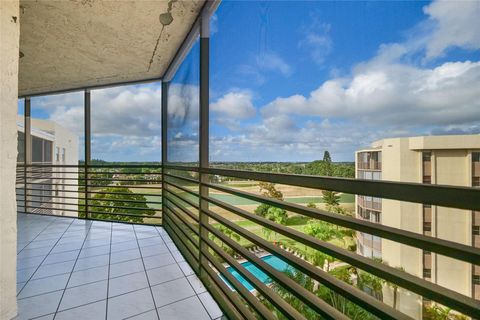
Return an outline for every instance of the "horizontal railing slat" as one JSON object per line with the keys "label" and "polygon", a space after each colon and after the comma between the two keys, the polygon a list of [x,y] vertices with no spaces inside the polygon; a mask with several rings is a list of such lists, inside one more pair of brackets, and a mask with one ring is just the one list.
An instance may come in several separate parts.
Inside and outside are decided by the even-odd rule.
{"label": "horizontal railing slat", "polygon": [[473,210],[480,210],[480,188],[462,187],[439,185],[433,185],[375,180],[366,180],[343,178],[302,175],[271,173],[224,169],[211,168],[203,170],[208,174],[226,176],[249,180],[265,181],[269,182],[309,188],[335,191],[353,194],[371,196],[389,199],[464,209]]}

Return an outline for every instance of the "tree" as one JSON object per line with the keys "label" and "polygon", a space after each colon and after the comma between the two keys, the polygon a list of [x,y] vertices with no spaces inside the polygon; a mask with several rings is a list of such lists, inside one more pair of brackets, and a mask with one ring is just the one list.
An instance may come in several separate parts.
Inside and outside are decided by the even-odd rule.
{"label": "tree", "polygon": [[327,242],[335,238],[342,238],[343,234],[337,229],[327,222],[311,220],[305,225],[304,230],[305,233],[311,236],[321,240]]}
{"label": "tree", "polygon": [[[312,292],[320,298],[350,318],[355,319],[377,319],[377,318],[365,310],[334,291],[320,284],[317,289],[316,283],[312,278],[297,270],[292,268],[284,271],[284,274],[309,291]],[[303,315],[306,319],[317,320],[323,319],[323,317],[317,313],[303,302],[293,293],[284,287],[273,281],[272,289],[284,300]],[[329,273],[346,282],[352,284],[349,274],[349,270],[346,268],[338,268],[329,272]],[[275,312],[278,319],[288,319],[268,301],[263,301],[273,312]]]}
{"label": "tree", "polygon": [[451,308],[440,306],[442,305],[434,304],[430,305],[432,306],[425,306],[423,310],[423,319],[430,320],[465,320],[469,319],[469,318],[463,315],[452,312],[453,311]]}
{"label": "tree", "polygon": [[[304,228],[304,232],[309,235],[316,238],[326,242],[336,238],[343,239],[343,232],[334,227],[330,224],[326,222],[322,221],[311,220]],[[327,263],[327,272],[330,268],[330,264],[334,261],[334,258],[328,255],[313,249],[310,250],[309,251],[305,245],[305,250],[307,254],[308,258],[307,258],[313,265],[324,267],[326,261]]]}
{"label": "tree", "polygon": [[337,192],[327,190],[323,190],[322,193],[324,203],[325,202],[327,210],[333,212],[335,212],[336,208],[340,206],[340,197]]}
{"label": "tree", "polygon": [[[285,225],[287,221],[288,217],[286,210],[274,207],[270,207],[267,211],[266,218],[279,224]],[[275,231],[275,240],[277,240],[277,234]]]}
{"label": "tree", "polygon": [[[284,300],[303,315],[306,319],[313,320],[319,320],[323,318],[303,302],[293,293],[283,286],[278,284],[277,282],[272,282],[272,289]],[[288,269],[284,271],[287,276],[306,289],[312,292],[314,291],[314,282],[311,278],[300,272],[295,269]],[[289,319],[269,302],[271,301],[265,301],[265,303],[276,315],[278,319]]]}
{"label": "tree", "polygon": [[[125,221],[139,223],[143,223],[143,217],[136,217],[142,215],[155,215],[155,210],[148,207],[146,203],[146,198],[142,195],[136,194],[129,189],[124,187],[110,187],[100,191],[103,193],[96,193],[88,203],[88,207],[90,211],[94,211],[97,213],[90,213],[91,217],[97,219],[110,220]],[[128,214],[132,216],[125,216],[120,214]],[[84,216],[84,212],[79,214]],[[124,208],[128,206],[128,210]]]}
{"label": "tree", "polygon": [[[340,213],[343,211],[340,207],[340,197],[337,192],[328,190],[323,190],[322,193],[323,199],[326,204],[327,210],[336,213]],[[333,176],[333,169],[330,155],[328,151],[325,151],[323,161],[325,169],[324,176]]]}
{"label": "tree", "polygon": [[[273,221],[276,221],[281,218],[274,218],[276,217],[285,216],[285,222],[282,222],[282,224],[285,224],[288,217],[287,213],[284,209],[280,209],[272,206],[268,204],[262,203],[254,210],[255,214]],[[260,187],[260,191],[262,195],[268,198],[275,199],[283,201],[283,193],[277,190],[274,183],[266,182],[261,182],[257,185]],[[265,236],[268,233],[267,240],[271,232],[264,231]]]}
{"label": "tree", "polygon": [[277,190],[274,183],[266,182],[259,182],[260,193],[261,192],[263,196],[284,201],[282,192]]}
{"label": "tree", "polygon": [[256,214],[262,217],[266,217],[268,210],[271,206],[267,204],[261,204],[254,210],[255,214]]}

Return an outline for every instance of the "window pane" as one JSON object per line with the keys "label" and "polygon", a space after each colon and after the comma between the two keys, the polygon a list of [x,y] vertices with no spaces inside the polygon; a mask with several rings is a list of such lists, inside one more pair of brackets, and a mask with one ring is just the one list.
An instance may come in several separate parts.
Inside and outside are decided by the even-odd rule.
{"label": "window pane", "polygon": [[198,39],[177,71],[169,86],[168,93],[168,131],[167,135],[168,157],[168,162],[194,163],[198,163],[199,157],[198,151],[199,141],[199,42]]}
{"label": "window pane", "polygon": [[44,162],[43,153],[43,145],[44,139],[32,135],[32,162],[34,163],[38,163],[40,164]]}
{"label": "window pane", "polygon": [[121,86],[91,91],[91,115],[92,133],[91,158],[97,160],[111,162],[159,162],[161,158],[161,83],[155,83]]}

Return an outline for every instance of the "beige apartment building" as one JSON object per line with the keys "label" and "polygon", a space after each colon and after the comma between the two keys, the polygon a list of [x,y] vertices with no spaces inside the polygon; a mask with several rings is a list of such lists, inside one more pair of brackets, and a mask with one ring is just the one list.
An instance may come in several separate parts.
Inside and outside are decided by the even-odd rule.
{"label": "beige apartment building", "polygon": [[[17,162],[17,182],[16,186],[17,196],[17,211],[24,212],[70,216],[78,216],[78,184],[79,173],[76,167],[79,163],[79,153],[78,149],[79,137],[74,133],[53,121],[31,118],[31,160],[25,158],[25,139],[23,117],[17,116],[18,149]],[[23,168],[25,161],[31,164],[47,166],[40,168],[27,167],[27,182],[25,186]],[[59,168],[60,165],[72,167]]]}
{"label": "beige apartment building", "polygon": [[[480,187],[480,135],[451,135],[447,136],[427,136],[385,139],[374,142],[370,148],[356,152],[356,178],[417,183]],[[480,212],[449,208],[394,200],[363,196],[356,196],[356,217],[389,226],[473,246],[480,247]],[[392,266],[401,268],[407,272],[476,299],[480,300],[480,266],[476,266],[450,258],[397,243],[364,233],[357,232],[357,253],[369,257],[378,258]],[[429,303],[417,295],[399,290],[396,296],[396,305],[399,310],[417,319],[422,319],[422,306]],[[383,300],[393,306],[393,291],[385,287]]]}

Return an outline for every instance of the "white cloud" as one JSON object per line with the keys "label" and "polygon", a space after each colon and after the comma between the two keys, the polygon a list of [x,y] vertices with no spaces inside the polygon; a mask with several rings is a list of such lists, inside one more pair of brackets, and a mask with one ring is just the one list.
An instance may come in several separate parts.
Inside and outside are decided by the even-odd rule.
{"label": "white cloud", "polygon": [[429,15],[428,23],[432,25],[433,31],[427,38],[426,53],[427,58],[433,58],[438,56],[442,56],[447,49],[454,46],[469,49],[480,49],[480,1],[436,1],[425,7],[424,12]]}
{"label": "white cloud", "polygon": [[291,66],[286,62],[277,54],[273,52],[264,52],[256,57],[256,62],[258,67],[263,70],[272,71],[278,72],[285,76],[290,76],[293,71]]}
{"label": "white cloud", "polygon": [[350,78],[338,78],[326,81],[308,96],[298,95],[282,98],[278,98],[266,105],[262,110],[263,115],[268,118],[280,114],[294,114],[362,120],[367,122],[383,124],[394,123],[394,124],[427,125],[455,123],[462,123],[480,119],[480,62],[448,62],[431,69],[423,69],[399,64],[385,65],[370,65],[357,69]]}
{"label": "white cloud", "polygon": [[215,102],[210,105],[210,109],[215,112],[219,113],[223,117],[227,117],[232,118],[238,120],[242,120],[251,118],[256,115],[256,110],[252,102],[252,94],[247,91],[237,91],[235,92],[229,92],[221,97]]}
{"label": "white cloud", "polygon": [[[146,87],[142,86],[133,86],[129,87],[118,87],[105,89],[91,90],[91,104],[92,134],[97,136],[110,135],[135,136],[154,136],[160,134],[161,112],[161,91],[160,86],[155,87],[151,86]],[[68,129],[75,132],[79,135],[83,135],[84,112],[83,101],[83,95],[80,94],[80,102],[72,99],[79,94],[75,93],[71,98],[69,94],[45,97],[43,102],[40,106],[49,114],[49,118]]]}
{"label": "white cloud", "polygon": [[238,66],[236,71],[244,78],[249,77],[255,82],[260,85],[265,83],[267,79],[267,75],[270,73],[275,73],[280,74],[285,77],[289,77],[293,73],[293,69],[281,56],[274,52],[270,51],[263,51],[257,55],[250,57],[249,62]]}
{"label": "white cloud", "polygon": [[299,42],[299,47],[306,49],[315,63],[321,67],[324,63],[326,58],[331,52],[333,48],[333,43],[331,38],[329,34],[330,33],[331,25],[327,23],[320,21],[317,17],[313,16],[313,21],[309,25],[302,28],[301,33],[303,34],[303,38]]}

